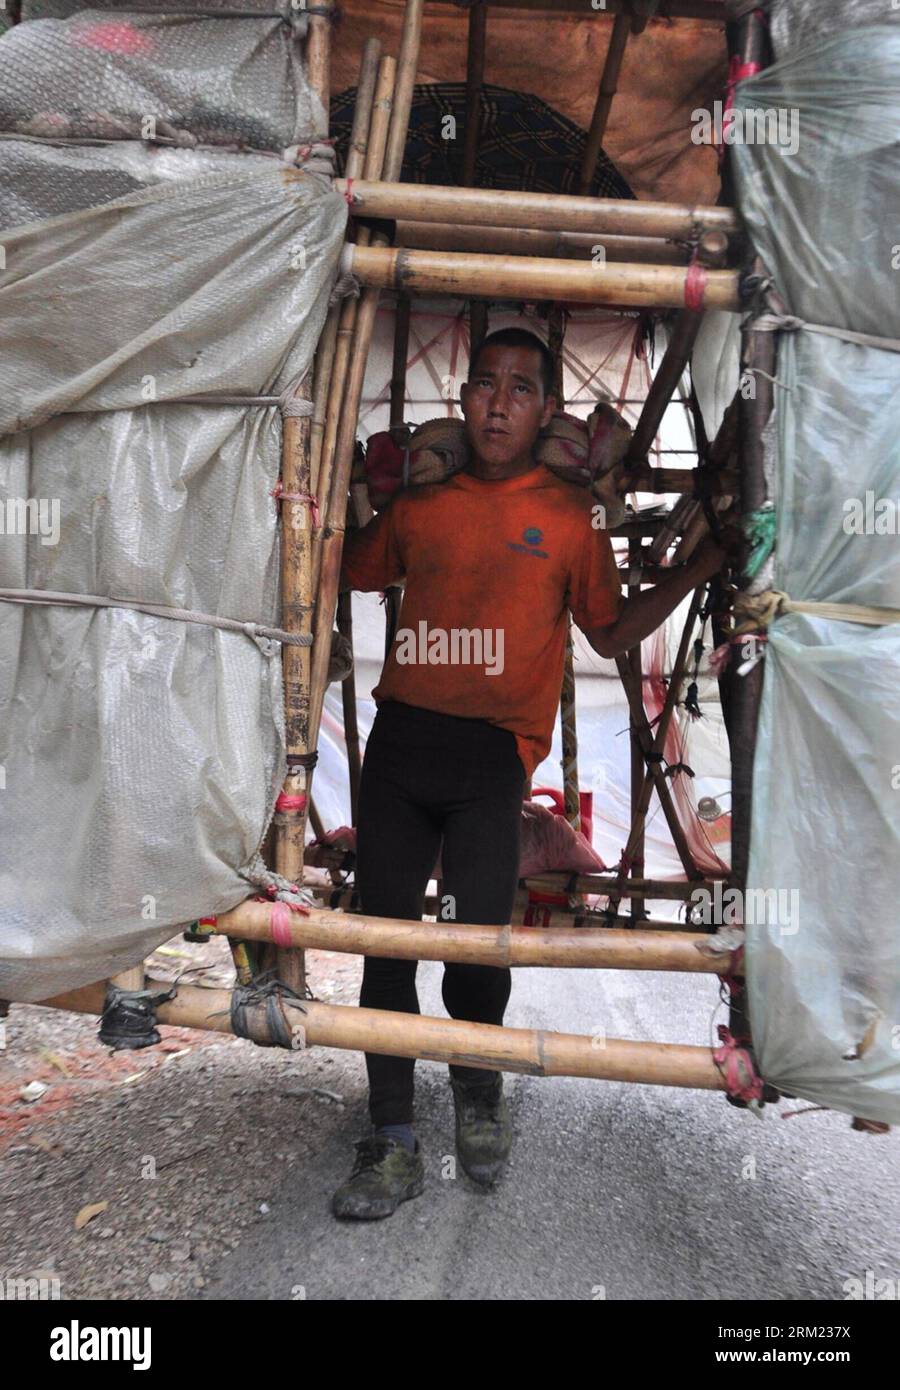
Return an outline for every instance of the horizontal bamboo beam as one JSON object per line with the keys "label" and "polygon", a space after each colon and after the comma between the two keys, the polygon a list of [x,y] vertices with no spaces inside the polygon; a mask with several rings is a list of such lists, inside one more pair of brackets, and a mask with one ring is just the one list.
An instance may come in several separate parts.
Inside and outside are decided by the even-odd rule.
{"label": "horizontal bamboo beam", "polygon": [[[587,0],[489,0],[493,9],[515,9],[550,15],[571,14],[583,17],[599,18],[603,14],[614,15],[631,10],[630,0],[605,0],[601,9],[594,11]],[[660,0],[659,8],[651,18],[664,19],[686,18],[704,20],[712,23],[725,24],[726,16],[723,0]]]}
{"label": "horizontal bamboo beam", "polygon": [[622,236],[581,232],[559,232],[534,228],[491,226],[466,226],[435,222],[397,221],[395,244],[412,249],[479,252],[590,260],[659,264],[686,264],[690,256],[690,246],[657,237]]}
{"label": "horizontal bamboo beam", "polygon": [[[725,1081],[708,1047],[628,1041],[539,1030],[518,1029],[374,1009],[330,1005],[304,999],[301,1008],[286,1007],[285,1015],[298,1046],[323,1046],[388,1055],[423,1058],[427,1060],[539,1076],[564,1075],[606,1080],[725,1091]],[[231,991],[180,985],[175,999],[158,1007],[155,1017],[163,1025],[231,1033]],[[99,1015],[104,1005],[105,985],[97,984],[43,1001],[43,1006]],[[250,1036],[257,1042],[271,1043],[264,1004],[247,1009]]]}
{"label": "horizontal bamboo beam", "polygon": [[[596,925],[605,929],[618,928],[631,930],[635,925],[632,915],[607,916],[605,912],[588,908],[583,905],[570,907],[559,904],[541,904],[541,927],[570,927],[577,921],[579,928],[578,936],[582,936],[582,929]],[[349,886],[338,886],[307,881],[304,886],[318,901],[332,910],[350,914],[355,917],[361,915],[360,910],[351,906],[357,890]],[[687,922],[678,920],[646,919],[641,924],[643,930],[654,932],[695,932],[696,928]],[[527,891],[518,889],[512,913],[512,926],[522,925],[524,915],[530,906]],[[438,896],[426,894],[423,903],[424,915],[437,916],[440,910]]]}
{"label": "horizontal bamboo beam", "polygon": [[[503,967],[563,967],[720,974],[728,970],[728,958],[709,957],[696,948],[709,940],[705,933],[555,927],[548,929],[518,926],[425,922],[342,913],[313,908],[308,915],[292,912],[289,925],[278,934],[281,945],[397,959],[447,961]],[[247,901],[217,918],[216,932],[245,941],[273,942],[270,904]]]}
{"label": "horizontal bamboo beam", "polygon": [[[487,298],[494,300],[549,300],[630,307],[683,308],[689,271],[688,267],[639,265],[624,263],[585,264],[567,260],[414,250],[346,244],[341,259],[341,273],[351,273],[366,287],[415,293]],[[740,308],[737,270],[705,271],[705,280],[697,292],[698,306],[736,311]]]}
{"label": "horizontal bamboo beam", "polygon": [[337,179],[334,187],[348,200],[355,217],[447,224],[625,235],[692,241],[705,230],[718,230],[731,235],[739,230],[737,214],[730,208],[708,205],[692,205],[506,190],[465,188],[450,186]]}
{"label": "horizontal bamboo beam", "polygon": [[622,491],[643,491],[663,494],[674,493],[691,496],[713,496],[728,495],[734,492],[736,487],[736,478],[733,473],[724,471],[711,475],[698,469],[653,468],[648,465],[633,464],[623,467]]}
{"label": "horizontal bamboo beam", "polygon": [[616,875],[571,875],[565,872],[554,872],[526,876],[523,881],[528,888],[547,893],[572,892],[603,896],[613,894],[624,897],[635,896],[649,899],[688,900],[699,889],[714,892],[713,880],[685,881],[662,881],[643,878],[630,880],[626,883],[620,884]]}

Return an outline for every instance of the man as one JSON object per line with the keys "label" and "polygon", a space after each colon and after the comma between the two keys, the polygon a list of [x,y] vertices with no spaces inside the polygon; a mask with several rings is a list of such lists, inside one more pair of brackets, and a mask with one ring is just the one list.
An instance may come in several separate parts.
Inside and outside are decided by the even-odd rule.
{"label": "man", "polygon": [[[562,682],[568,609],[596,652],[609,658],[638,644],[665,619],[687,593],[721,567],[724,553],[710,541],[662,583],[624,602],[610,538],[593,524],[591,492],[557,477],[533,457],[534,442],[555,411],[553,357],[536,335],[508,328],[485,338],[460,394],[471,458],[467,468],[441,484],[416,486],[397,494],[369,525],[346,537],[341,588],[376,591],[406,580],[398,631],[373,695],[378,708],[365,753],[359,800],[356,873],[362,911],[372,915],[421,920],[425,891],[440,850],[443,876],[439,916],[466,923],[508,924],[518,880],[520,810],[526,781],[549,751]],[[424,1189],[423,1157],[412,1127],[414,1059],[366,1054],[373,1135],[358,1144],[354,1171],[332,1198],[336,1216],[359,1219],[384,1217]],[[501,1073],[451,1064],[458,1158],[472,1179],[489,1186],[501,1172],[512,1144]],[[450,1017],[500,1025],[511,989],[509,969],[447,962],[441,992]],[[360,1006],[417,1013],[416,962],[366,957]]]}

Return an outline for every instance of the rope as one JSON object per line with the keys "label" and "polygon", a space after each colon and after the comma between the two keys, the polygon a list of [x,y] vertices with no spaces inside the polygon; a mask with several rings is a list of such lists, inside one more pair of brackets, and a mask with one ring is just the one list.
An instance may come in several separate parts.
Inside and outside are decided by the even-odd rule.
{"label": "rope", "polygon": [[359,298],[361,294],[361,284],[358,278],[351,272],[345,271],[338,276],[332,288],[329,299],[329,307],[333,307],[347,297]]}
{"label": "rope", "polygon": [[241,632],[252,639],[263,638],[293,646],[309,646],[313,643],[311,634],[291,633],[278,628],[180,608],[109,597],[30,589],[0,589],[0,601],[41,605],[78,606],[128,609],[158,617],[219,628],[226,631]]}
{"label": "rope", "polygon": [[[294,1047],[298,1036],[305,1038],[305,1032],[291,1024],[287,1012],[290,1008],[305,1016],[306,1012],[304,998],[313,998],[307,989],[307,996],[300,996],[289,986],[275,978],[262,977],[248,985],[236,985],[232,992],[230,1011],[231,1027],[235,1036],[253,1041],[259,1045],[277,1046],[290,1049]],[[261,1027],[261,1020],[255,1016],[261,1004],[265,1011],[265,1027]]]}
{"label": "rope", "polygon": [[279,479],[275,487],[269,494],[279,502],[283,501],[304,502],[310,507],[312,526],[314,530],[320,530],[320,513],[317,499],[312,493],[298,492],[285,492],[283,486],[283,482]]}
{"label": "rope", "polygon": [[881,337],[874,335],[831,326],[812,324],[796,316],[766,312],[753,319],[752,327],[754,331],[770,332],[779,331],[793,332],[802,330],[832,337],[858,345],[877,348],[893,352],[900,352],[900,339]]}
{"label": "rope", "polygon": [[793,612],[872,626],[884,626],[900,622],[900,609],[834,602],[795,601],[782,591],[770,589],[755,595],[739,594],[734,603],[734,615],[741,623],[735,630],[734,636],[759,629],[767,629],[777,618]]}

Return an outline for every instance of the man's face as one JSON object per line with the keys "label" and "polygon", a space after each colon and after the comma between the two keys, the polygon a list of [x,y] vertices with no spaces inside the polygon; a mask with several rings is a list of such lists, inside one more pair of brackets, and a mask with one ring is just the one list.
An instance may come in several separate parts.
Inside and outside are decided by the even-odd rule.
{"label": "man's face", "polygon": [[479,353],[475,371],[461,390],[461,402],[470,445],[480,459],[497,467],[522,462],[531,456],[538,433],[549,422],[557,404],[552,396],[545,396],[541,380],[541,358],[536,350],[528,347],[489,346]]}

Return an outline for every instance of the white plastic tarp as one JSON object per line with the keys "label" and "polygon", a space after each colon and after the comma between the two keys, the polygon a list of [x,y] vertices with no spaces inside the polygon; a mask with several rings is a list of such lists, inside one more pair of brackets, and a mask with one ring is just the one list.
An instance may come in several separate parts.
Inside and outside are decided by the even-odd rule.
{"label": "white plastic tarp", "polygon": [[[46,589],[132,599],[279,627],[278,514],[271,494],[280,469],[281,423],[278,408],[175,404],[193,394],[278,395],[307,368],[325,315],[346,221],[346,204],[325,182],[265,156],[146,149],[128,142],[74,152],[9,139],[0,143],[0,162],[16,172],[13,197],[19,214],[30,205],[30,222],[3,227],[6,269],[0,276],[0,518],[19,517],[22,502],[45,502],[45,517],[58,517],[58,536],[40,535],[37,525],[5,526],[0,541],[0,588]],[[264,639],[121,609],[0,604],[0,998],[30,1001],[110,975],[142,958],[181,924],[234,905],[249,893],[244,877],[265,831],[284,771],[281,647]],[[53,170],[66,165],[68,211],[41,203],[58,195]]]}
{"label": "white plastic tarp", "polygon": [[[900,778],[900,630],[791,614],[770,628],[755,767],[748,901],[761,909],[747,925],[747,975],[752,1026],[761,1072],[776,1085],[797,1096],[871,1119],[900,1123]],[[800,124],[796,152],[772,142],[735,145],[740,203],[752,237],[791,313],[810,323],[900,338],[900,303],[895,243],[900,222],[900,28],[874,24],[789,50],[779,63],[737,88],[737,109],[774,109]],[[900,607],[900,554],[896,525],[900,502],[900,354],[803,331],[782,334],[778,352],[775,586],[795,599]],[[777,33],[789,35],[787,6]]]}

